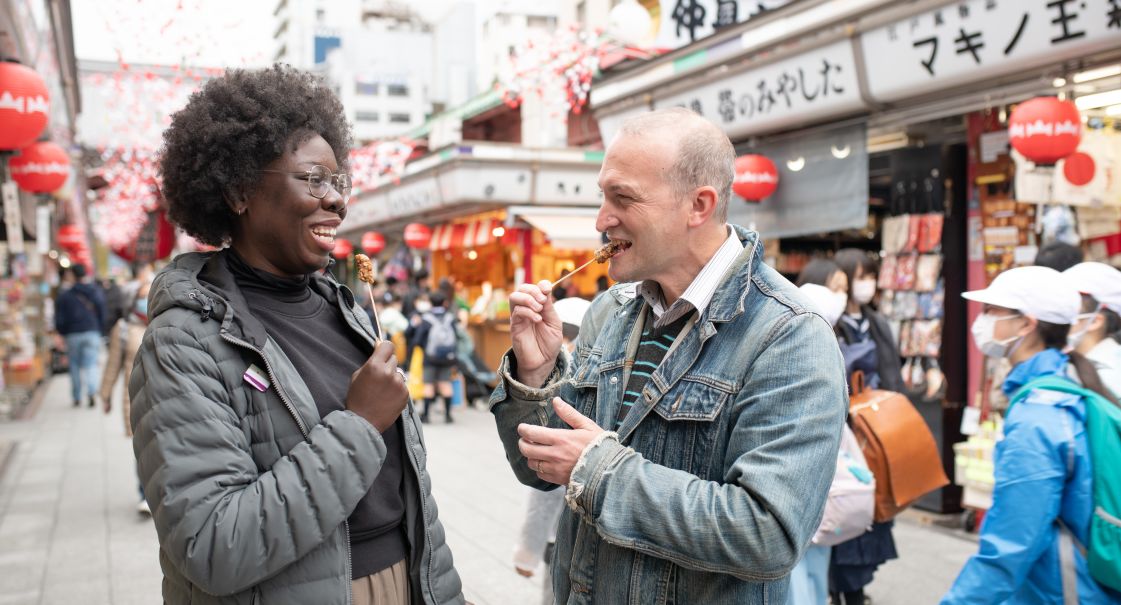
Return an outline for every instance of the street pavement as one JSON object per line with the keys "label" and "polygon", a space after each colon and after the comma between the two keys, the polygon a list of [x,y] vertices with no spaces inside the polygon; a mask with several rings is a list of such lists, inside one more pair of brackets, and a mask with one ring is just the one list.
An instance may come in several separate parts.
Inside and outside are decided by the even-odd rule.
{"label": "street pavement", "polygon": [[[70,603],[124,605],[160,603],[161,575],[157,557],[158,543],[150,520],[136,511],[138,498],[130,440],[125,437],[118,402],[109,416],[98,410],[71,408],[68,378],[59,375],[50,381],[36,413],[27,420],[0,423],[0,605],[66,604]],[[454,424],[445,425],[439,414],[425,432],[435,495],[467,599],[479,605],[535,604],[540,602],[540,574],[528,580],[515,573],[511,560],[525,508],[527,489],[516,482],[507,466],[490,414],[480,409],[459,409]],[[935,604],[977,544],[958,533],[921,523],[921,515],[910,515],[897,522],[895,535],[901,558],[882,567],[868,592],[876,604]]]}

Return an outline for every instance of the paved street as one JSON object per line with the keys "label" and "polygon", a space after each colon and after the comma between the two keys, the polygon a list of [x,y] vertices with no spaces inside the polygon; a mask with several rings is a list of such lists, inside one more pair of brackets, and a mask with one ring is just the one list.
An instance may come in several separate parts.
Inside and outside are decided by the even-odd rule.
{"label": "paved street", "polygon": [[[17,443],[0,474],[0,605],[73,603],[125,605],[159,603],[160,586],[156,536],[148,520],[136,512],[137,499],[130,441],[125,438],[118,408],[109,417],[97,410],[70,408],[66,377],[54,378],[37,413],[29,420],[0,424],[0,443]],[[520,578],[512,569],[511,557],[522,516],[526,492],[507,469],[490,415],[477,409],[459,410],[455,425],[437,422],[426,429],[436,498],[468,599],[480,605],[539,603],[540,580]],[[882,568],[869,592],[877,604],[934,604],[976,545],[970,540],[905,519],[897,523],[896,538],[901,557]]]}

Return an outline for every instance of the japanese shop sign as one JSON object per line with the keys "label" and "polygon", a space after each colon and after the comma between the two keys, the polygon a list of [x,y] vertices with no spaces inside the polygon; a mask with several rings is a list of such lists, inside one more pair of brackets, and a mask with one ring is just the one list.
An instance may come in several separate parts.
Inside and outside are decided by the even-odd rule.
{"label": "japanese shop sign", "polygon": [[720,126],[728,136],[733,138],[824,119],[864,108],[858,88],[853,49],[849,41],[843,40],[785,60],[780,61],[655,101],[655,109],[679,106],[689,108]]}
{"label": "japanese shop sign", "polygon": [[789,4],[794,0],[661,0],[659,9],[660,19],[657,37],[653,47],[673,49],[681,47],[713,34],[725,27],[750,20],[766,12]]}
{"label": "japanese shop sign", "polygon": [[1115,47],[1121,35],[1121,0],[965,0],[863,33],[861,41],[870,95],[877,101],[890,102],[924,92],[1002,75]]}

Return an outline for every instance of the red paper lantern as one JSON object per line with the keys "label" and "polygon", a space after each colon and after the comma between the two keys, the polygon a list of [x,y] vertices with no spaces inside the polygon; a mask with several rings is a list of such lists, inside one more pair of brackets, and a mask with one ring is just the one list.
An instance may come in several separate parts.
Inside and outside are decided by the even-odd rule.
{"label": "red paper lantern", "polygon": [[1063,168],[1064,177],[1072,184],[1078,186],[1082,186],[1086,185],[1092,181],[1094,177],[1096,169],[1096,165],[1094,159],[1088,154],[1081,152],[1077,152],[1065,158]]}
{"label": "red paper lantern", "polygon": [[64,149],[58,145],[50,142],[38,142],[22,149],[20,153],[9,161],[12,177],[21,188],[31,193],[49,193],[57,190],[65,184],[70,172],[70,158]]}
{"label": "red paper lantern", "polygon": [[364,252],[369,255],[375,255],[384,250],[386,243],[383,235],[375,231],[371,231],[363,234],[361,242],[361,247]]}
{"label": "red paper lantern", "polygon": [[60,225],[57,235],[57,242],[60,247],[66,249],[75,249],[86,245],[86,238],[84,230],[79,225],[71,224]]}
{"label": "red paper lantern", "polygon": [[432,233],[429,227],[420,223],[409,223],[404,230],[404,240],[407,246],[414,249],[424,249],[428,247],[430,242]]}
{"label": "red paper lantern", "polygon": [[48,122],[49,106],[49,93],[43,80],[34,70],[16,63],[0,62],[0,150],[16,150],[27,146],[34,142],[44,130]]}
{"label": "red paper lantern", "polygon": [[776,190],[778,183],[778,172],[773,162],[768,158],[761,155],[752,154],[738,157],[735,162],[735,178],[733,182],[733,192],[750,202],[757,202],[771,195]]}
{"label": "red paper lantern", "polygon": [[331,253],[331,255],[337,258],[347,258],[353,251],[353,245],[348,239],[336,239],[334,248]]}
{"label": "red paper lantern", "polygon": [[1076,151],[1080,142],[1082,126],[1081,117],[1075,104],[1069,101],[1061,101],[1053,97],[1037,97],[1016,106],[1009,119],[1009,142],[1018,151],[1028,159],[1038,164],[1051,165]]}

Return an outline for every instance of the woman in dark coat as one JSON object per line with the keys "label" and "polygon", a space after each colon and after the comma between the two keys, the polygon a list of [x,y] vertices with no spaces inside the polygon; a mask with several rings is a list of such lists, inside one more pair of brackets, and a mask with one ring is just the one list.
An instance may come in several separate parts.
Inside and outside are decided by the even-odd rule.
{"label": "woman in dark coat", "polygon": [[[864,372],[866,384],[870,387],[899,392],[904,390],[899,351],[886,319],[870,306],[876,292],[877,266],[865,251],[854,249],[844,249],[835,254],[834,261],[847,276],[849,300],[846,310],[837,325],[840,346],[849,372],[859,368]],[[898,556],[892,534],[893,521],[874,524],[871,530],[858,537],[834,547],[830,569],[830,589],[835,603],[846,605],[863,605],[866,601],[864,589],[872,580],[878,566]]]}

